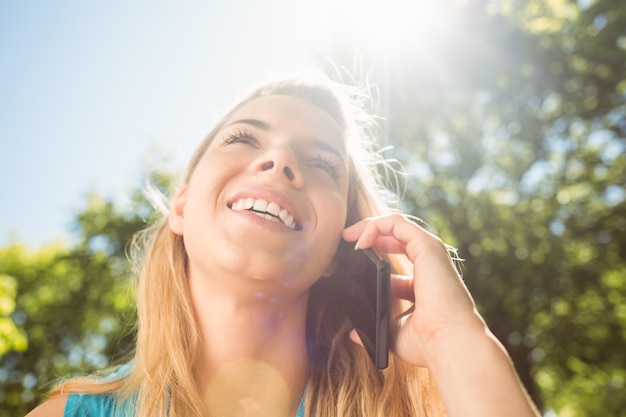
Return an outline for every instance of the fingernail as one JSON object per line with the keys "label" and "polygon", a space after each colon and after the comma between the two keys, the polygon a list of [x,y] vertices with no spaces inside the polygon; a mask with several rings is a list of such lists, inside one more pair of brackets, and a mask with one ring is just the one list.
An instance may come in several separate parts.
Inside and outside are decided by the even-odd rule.
{"label": "fingernail", "polygon": [[354,249],[355,251],[360,249],[359,246],[359,241],[357,241],[354,247]]}

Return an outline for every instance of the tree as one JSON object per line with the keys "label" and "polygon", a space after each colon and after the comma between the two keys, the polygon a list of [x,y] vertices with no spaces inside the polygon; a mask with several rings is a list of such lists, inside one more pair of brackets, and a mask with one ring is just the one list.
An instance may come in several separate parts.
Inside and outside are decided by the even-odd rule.
{"label": "tree", "polygon": [[17,287],[17,283],[14,277],[5,274],[0,276],[0,356],[10,351],[24,351],[27,347],[27,341],[25,333],[21,330],[11,318],[11,314],[15,311],[15,299]]}
{"label": "tree", "polygon": [[[598,0],[584,7],[573,1],[464,2],[462,6],[465,17],[455,36],[446,40],[428,60],[412,55],[410,48],[388,55],[369,72],[372,80],[379,82],[385,119],[381,127],[393,149],[385,155],[401,162],[406,172],[402,204],[409,213],[425,219],[438,234],[458,248],[464,263],[465,278],[491,328],[510,351],[522,379],[534,399],[546,409],[567,412],[572,416],[619,415],[626,405],[623,394],[626,359],[622,352],[626,336],[624,316],[626,252],[626,168],[626,7],[613,0]],[[337,66],[350,66],[345,51],[335,51]],[[381,59],[362,51],[366,63]]]}
{"label": "tree", "polygon": [[[126,255],[126,249],[134,234],[144,228],[158,216],[143,194],[142,188],[131,193],[131,204],[125,208],[94,193],[88,195],[86,208],[76,215],[75,230],[77,239],[73,245],[51,244],[35,251],[15,243],[0,249],[0,343],[0,401],[3,405],[0,417],[24,415],[38,404],[59,379],[92,372],[118,362],[123,362],[132,351],[134,344],[134,282],[130,264]],[[152,182],[158,190],[166,191],[175,177],[168,172],[152,176]]]}

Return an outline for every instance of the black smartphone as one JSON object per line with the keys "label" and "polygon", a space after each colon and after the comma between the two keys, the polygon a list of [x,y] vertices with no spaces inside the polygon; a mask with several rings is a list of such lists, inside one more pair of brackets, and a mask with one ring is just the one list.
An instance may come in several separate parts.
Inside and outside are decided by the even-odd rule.
{"label": "black smartphone", "polygon": [[379,254],[372,249],[355,250],[354,265],[347,282],[345,306],[349,317],[369,356],[378,370],[388,367],[390,298],[390,266]]}

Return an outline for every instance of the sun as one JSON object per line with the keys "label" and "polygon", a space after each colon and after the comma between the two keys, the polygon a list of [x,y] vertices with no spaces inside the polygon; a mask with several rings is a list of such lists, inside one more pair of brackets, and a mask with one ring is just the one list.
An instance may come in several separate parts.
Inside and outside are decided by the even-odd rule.
{"label": "sun", "polygon": [[304,12],[310,37],[316,39],[316,43],[330,43],[338,41],[349,41],[378,53],[388,54],[397,51],[410,51],[411,55],[433,53],[454,30],[461,8],[462,1],[456,0],[385,0],[318,0],[306,6]]}

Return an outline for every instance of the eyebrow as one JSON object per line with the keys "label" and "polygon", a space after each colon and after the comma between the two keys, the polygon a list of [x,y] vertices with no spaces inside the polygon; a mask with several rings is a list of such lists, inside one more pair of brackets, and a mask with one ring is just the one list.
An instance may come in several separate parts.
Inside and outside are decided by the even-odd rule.
{"label": "eyebrow", "polygon": [[255,119],[241,119],[230,123],[226,126],[230,126],[236,124],[245,124],[250,125],[257,128],[268,131],[272,129],[271,128],[269,124],[263,121]]}
{"label": "eyebrow", "polygon": [[[310,142],[316,148],[323,151],[330,152],[343,161],[344,161],[344,157],[338,149],[332,145],[322,140],[315,139]],[[242,119],[231,122],[227,126],[238,124],[246,124],[265,131],[270,131],[271,127],[268,123],[261,120],[247,118],[249,119]]]}

